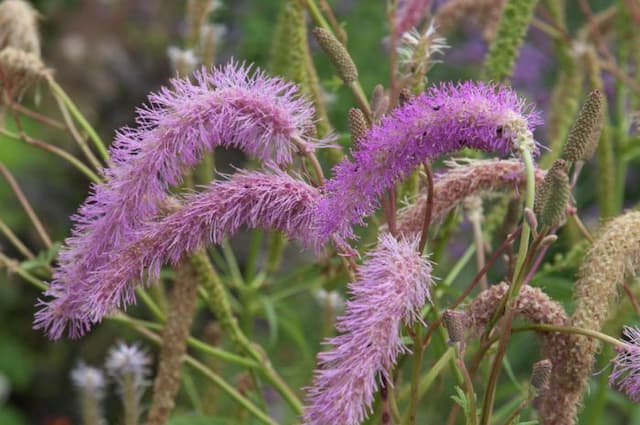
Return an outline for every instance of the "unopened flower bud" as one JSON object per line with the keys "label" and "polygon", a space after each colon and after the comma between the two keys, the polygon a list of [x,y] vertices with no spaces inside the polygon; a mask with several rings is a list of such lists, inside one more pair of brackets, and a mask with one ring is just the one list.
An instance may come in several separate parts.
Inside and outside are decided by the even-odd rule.
{"label": "unopened flower bud", "polygon": [[464,327],[462,319],[463,313],[453,310],[447,310],[443,313],[442,318],[443,322],[448,332],[450,342],[455,343],[464,341]]}
{"label": "unopened flower bud", "polygon": [[365,135],[368,129],[367,122],[364,113],[358,108],[351,108],[349,111],[348,122],[352,140],[355,142]]}
{"label": "unopened flower bud", "polygon": [[567,163],[563,160],[556,160],[551,167],[537,191],[534,209],[535,213],[540,219],[540,223],[544,226],[554,226],[560,223],[565,217],[566,207],[570,197],[570,190],[569,179],[567,173]]}
{"label": "unopened flower bud", "polygon": [[319,44],[334,65],[341,79],[347,84],[349,84],[357,80],[358,76],[358,71],[350,55],[342,43],[330,32],[322,28],[317,27],[312,31]]}
{"label": "unopened flower bud", "polygon": [[593,90],[588,96],[569,132],[563,155],[566,160],[571,162],[582,161],[587,161],[594,155],[603,128],[604,120],[604,104],[605,100],[603,94],[598,90]]}

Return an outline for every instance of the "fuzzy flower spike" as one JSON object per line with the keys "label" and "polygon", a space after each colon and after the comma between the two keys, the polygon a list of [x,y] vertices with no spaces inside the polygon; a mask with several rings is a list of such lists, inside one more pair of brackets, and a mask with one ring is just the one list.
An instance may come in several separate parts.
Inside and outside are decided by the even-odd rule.
{"label": "fuzzy flower spike", "polygon": [[326,197],[318,207],[318,223],[319,238],[327,240],[333,235],[340,239],[353,238],[352,224],[364,224],[363,219],[377,209],[379,196],[423,162],[465,148],[494,152],[504,155],[517,150],[524,144],[533,145],[532,131],[540,121],[537,114],[529,111],[524,102],[511,89],[477,82],[467,82],[459,84],[444,84],[431,89],[395,110],[361,138],[351,160],[345,159],[334,168],[334,177],[326,183]]}
{"label": "fuzzy flower spike", "polygon": [[422,306],[430,299],[429,291],[431,283],[431,266],[428,260],[421,257],[417,251],[418,240],[414,238],[397,240],[388,234],[382,234],[377,247],[358,271],[358,280],[348,285],[352,298],[346,303],[345,314],[337,319],[337,329],[342,334],[325,342],[333,346],[332,350],[318,354],[318,365],[312,387],[308,389],[307,404],[303,420],[305,425],[325,425],[329,424],[358,425],[370,414],[379,379],[390,380],[390,374],[399,354],[408,351],[402,341],[401,324],[410,325],[421,320],[420,314]]}
{"label": "fuzzy flower spike", "polygon": [[[269,78],[259,70],[252,73],[249,67],[232,63],[212,71],[201,71],[195,75],[195,84],[187,79],[173,79],[171,88],[165,88],[149,97],[149,105],[138,110],[137,129],[126,128],[120,131],[111,150],[113,166],[105,170],[106,183],[93,186],[92,193],[74,217],[75,225],[72,235],[66,242],[67,246],[61,253],[54,279],[46,295],[54,298],[36,318],[36,327],[45,329],[51,337],[58,338],[64,330],[51,325],[64,323],[71,309],[64,300],[86,284],[93,272],[106,262],[112,249],[126,245],[134,231],[145,221],[157,215],[166,199],[169,186],[181,184],[183,170],[196,165],[204,153],[218,146],[237,148],[264,161],[282,165],[291,162],[298,147],[312,152],[316,144],[295,147],[291,141],[294,137],[300,140],[307,129],[313,126],[314,111],[311,104],[297,95],[297,86],[277,78]],[[70,329],[70,334],[75,337],[83,332],[79,329]]]}
{"label": "fuzzy flower spike", "polygon": [[640,403],[640,329],[637,328],[625,327],[623,334],[625,345],[616,349],[618,353],[614,360],[614,368],[609,380],[610,385],[624,392],[630,399],[636,403]]}
{"label": "fuzzy flower spike", "polygon": [[[242,227],[275,229],[284,232],[290,239],[298,239],[311,246],[313,241],[309,240],[308,231],[312,223],[312,215],[320,195],[319,190],[282,172],[251,172],[241,171],[231,176],[229,180],[212,182],[204,191],[186,197],[181,208],[156,221],[148,222],[130,236],[129,242],[119,249],[111,251],[107,262],[94,269],[84,285],[77,285],[74,292],[65,293],[47,304],[38,314],[36,318],[43,327],[50,329],[64,329],[68,324],[78,337],[117,307],[122,307],[135,302],[135,284],[144,275],[143,281],[148,284],[158,278],[162,266],[167,263],[177,264],[184,255],[210,243],[219,243]],[[58,314],[57,308],[64,308],[63,314]]]}

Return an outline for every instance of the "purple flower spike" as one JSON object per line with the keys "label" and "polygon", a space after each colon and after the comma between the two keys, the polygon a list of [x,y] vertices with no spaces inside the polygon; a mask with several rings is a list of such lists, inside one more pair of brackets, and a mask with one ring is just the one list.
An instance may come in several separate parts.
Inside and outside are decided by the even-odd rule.
{"label": "purple flower spike", "polygon": [[[107,261],[111,251],[128,243],[132,235],[143,222],[157,215],[166,199],[169,186],[181,184],[183,169],[196,165],[204,153],[218,146],[238,148],[263,160],[283,164],[290,162],[296,149],[290,139],[301,136],[313,123],[314,110],[311,104],[298,96],[296,86],[277,78],[270,78],[258,70],[252,73],[250,68],[231,63],[218,69],[196,73],[194,83],[186,79],[173,79],[171,89],[165,88],[149,97],[149,105],[138,110],[137,129],[126,128],[120,131],[110,152],[115,165],[105,170],[106,182],[92,188],[92,193],[74,217],[75,227],[59,257],[59,266],[54,273],[54,280],[46,294],[58,298],[73,297],[79,287],[86,286],[94,271]],[[60,330],[49,329],[50,335],[59,335]],[[38,329],[44,324],[38,317],[35,325]],[[315,146],[310,143],[304,149],[313,151]],[[72,334],[81,334],[83,330],[72,330]],[[62,311],[69,307],[58,306]]]}
{"label": "purple flower spike", "polygon": [[320,204],[318,214],[318,229],[320,239],[327,240],[333,235],[340,240],[354,237],[351,225],[364,223],[363,219],[377,209],[379,196],[423,162],[463,148],[471,148],[505,155],[512,151],[521,140],[533,141],[531,133],[540,121],[537,114],[529,111],[524,102],[511,89],[482,83],[466,82],[459,84],[445,84],[435,87],[395,110],[376,125],[360,140],[351,160],[345,159],[334,168],[334,177],[326,183],[326,196]]}
{"label": "purple flower spike", "polygon": [[609,380],[610,385],[622,391],[634,402],[640,403],[640,329],[628,327],[625,327],[623,334],[626,345],[621,348],[616,348],[618,354],[614,360],[614,368]]}
{"label": "purple flower spike", "polygon": [[347,302],[345,314],[338,319],[337,328],[341,335],[327,340],[326,344],[333,346],[332,350],[318,354],[318,365],[312,387],[308,390],[307,405],[303,420],[305,425],[325,425],[329,424],[358,425],[369,415],[379,380],[384,378],[387,383],[399,353],[409,351],[402,342],[401,323],[409,325],[421,321],[421,308],[430,298],[429,291],[431,283],[431,266],[428,260],[421,257],[417,251],[418,239],[402,239],[398,241],[388,234],[382,234],[378,246],[358,271],[358,281],[348,284],[352,299]]}
{"label": "purple flower spike", "polygon": [[67,290],[61,285],[53,285],[46,293],[52,300],[41,303],[43,307],[36,315],[36,327],[45,329],[51,338],[58,339],[68,325],[70,337],[79,337],[114,309],[135,302],[134,282],[143,276],[145,269],[149,269],[143,279],[147,284],[158,278],[162,265],[168,262],[175,264],[186,254],[210,243],[218,243],[241,227],[277,229],[293,239],[299,239],[311,246],[315,241],[308,239],[308,230],[311,226],[312,215],[320,195],[318,189],[280,172],[269,173],[259,172],[238,172],[227,181],[215,181],[205,191],[187,197],[182,208],[157,221],[142,225],[122,248],[112,250],[107,260],[83,281],[72,286],[73,290]]}

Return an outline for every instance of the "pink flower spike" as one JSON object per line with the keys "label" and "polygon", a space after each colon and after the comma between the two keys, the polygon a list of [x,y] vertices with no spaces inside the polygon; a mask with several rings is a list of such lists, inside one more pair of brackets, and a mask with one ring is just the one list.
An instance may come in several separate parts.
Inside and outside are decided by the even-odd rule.
{"label": "pink flower spike", "polygon": [[54,285],[45,293],[53,299],[39,302],[43,306],[36,314],[36,326],[45,329],[51,338],[58,339],[68,326],[71,337],[79,337],[113,310],[135,302],[135,282],[142,278],[147,284],[159,277],[161,267],[166,263],[176,264],[184,255],[210,243],[220,243],[224,238],[232,235],[242,226],[280,230],[292,239],[297,239],[312,247],[316,242],[309,236],[313,212],[320,194],[317,189],[282,172],[251,172],[241,171],[231,176],[230,180],[214,182],[203,192],[186,197],[182,208],[157,221],[153,221],[141,226],[121,249],[113,249],[103,264],[93,270],[86,280],[73,286],[73,291],[65,290],[70,286]]}
{"label": "pink flower spike", "polygon": [[344,315],[338,318],[336,329],[342,334],[325,342],[334,348],[318,355],[318,365],[311,388],[307,392],[307,406],[303,417],[304,425],[325,425],[329,424],[358,425],[370,414],[379,379],[383,378],[388,382],[398,354],[408,351],[402,341],[401,324],[411,325],[422,320],[420,315],[422,306],[430,299],[431,273],[431,264],[417,252],[418,238],[397,240],[388,234],[381,234],[377,247],[358,271],[358,280],[349,284],[351,299],[347,302]]}

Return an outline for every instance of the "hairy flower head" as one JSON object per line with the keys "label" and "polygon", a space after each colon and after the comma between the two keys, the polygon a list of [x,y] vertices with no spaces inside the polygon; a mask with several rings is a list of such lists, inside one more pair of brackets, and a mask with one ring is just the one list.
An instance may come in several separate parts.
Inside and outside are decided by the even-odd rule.
{"label": "hairy flower head", "polygon": [[59,338],[68,324],[71,337],[79,337],[103,317],[117,307],[135,302],[135,281],[144,275],[145,268],[149,270],[144,280],[148,283],[159,276],[161,266],[168,262],[176,265],[183,256],[209,243],[220,243],[222,239],[234,233],[242,226],[280,230],[293,239],[299,239],[312,246],[314,242],[308,235],[311,224],[311,216],[320,195],[317,189],[283,173],[247,172],[237,172],[230,180],[214,182],[203,192],[186,197],[184,204],[180,209],[159,220],[146,223],[130,236],[120,249],[113,249],[101,265],[93,269],[84,281],[65,286],[54,284],[46,293],[53,299],[42,303],[42,308],[36,315],[36,327],[45,329],[51,338]]}
{"label": "hairy flower head", "polygon": [[431,283],[431,266],[428,260],[420,256],[417,250],[418,241],[414,238],[397,240],[388,234],[382,234],[379,239],[378,245],[358,271],[358,280],[349,284],[351,299],[347,301],[344,315],[337,319],[337,329],[341,334],[325,342],[334,348],[318,355],[318,365],[312,386],[308,389],[307,406],[304,416],[304,425],[323,425],[330,424],[359,425],[370,413],[375,393],[381,378],[388,380],[398,354],[408,350],[402,342],[401,327],[402,323],[409,325],[421,320],[420,311],[425,302],[430,299],[429,290]]}
{"label": "hairy flower head", "polygon": [[345,159],[334,168],[334,177],[325,184],[326,195],[318,208],[318,230],[321,238],[328,238],[333,235],[340,239],[353,238],[352,224],[364,224],[364,218],[373,212],[378,205],[378,198],[381,194],[423,162],[463,148],[469,148],[507,154],[519,148],[524,143],[533,143],[532,131],[538,122],[537,114],[527,113],[525,103],[512,90],[482,83],[468,82],[459,84],[445,84],[433,87],[426,92],[397,108],[361,138],[351,159]]}
{"label": "hairy flower head", "polygon": [[614,368],[609,380],[610,385],[622,391],[634,402],[640,403],[640,330],[637,328],[625,327],[623,332],[624,338],[623,337],[624,346],[615,348],[618,353],[613,362]]}
{"label": "hairy flower head", "polygon": [[[114,165],[104,171],[107,182],[93,186],[91,194],[73,218],[75,226],[59,257],[59,266],[54,273],[54,280],[46,294],[57,299],[75,296],[76,288],[88,285],[93,272],[108,261],[110,251],[117,247],[125,246],[142,223],[158,215],[167,198],[168,188],[182,183],[183,170],[196,165],[204,153],[218,146],[237,148],[266,162],[289,163],[297,149],[289,139],[300,136],[313,124],[313,106],[298,96],[296,86],[276,78],[270,78],[260,71],[252,73],[250,68],[232,63],[211,71],[196,72],[194,83],[187,79],[172,80],[172,88],[164,88],[149,97],[149,105],[138,110],[137,129],[126,128],[120,131],[111,149],[111,154]],[[312,152],[316,146],[308,142],[303,148]],[[41,319],[37,317],[36,328],[42,325]],[[58,305],[60,312],[68,308]],[[53,336],[61,331],[50,331]]]}

